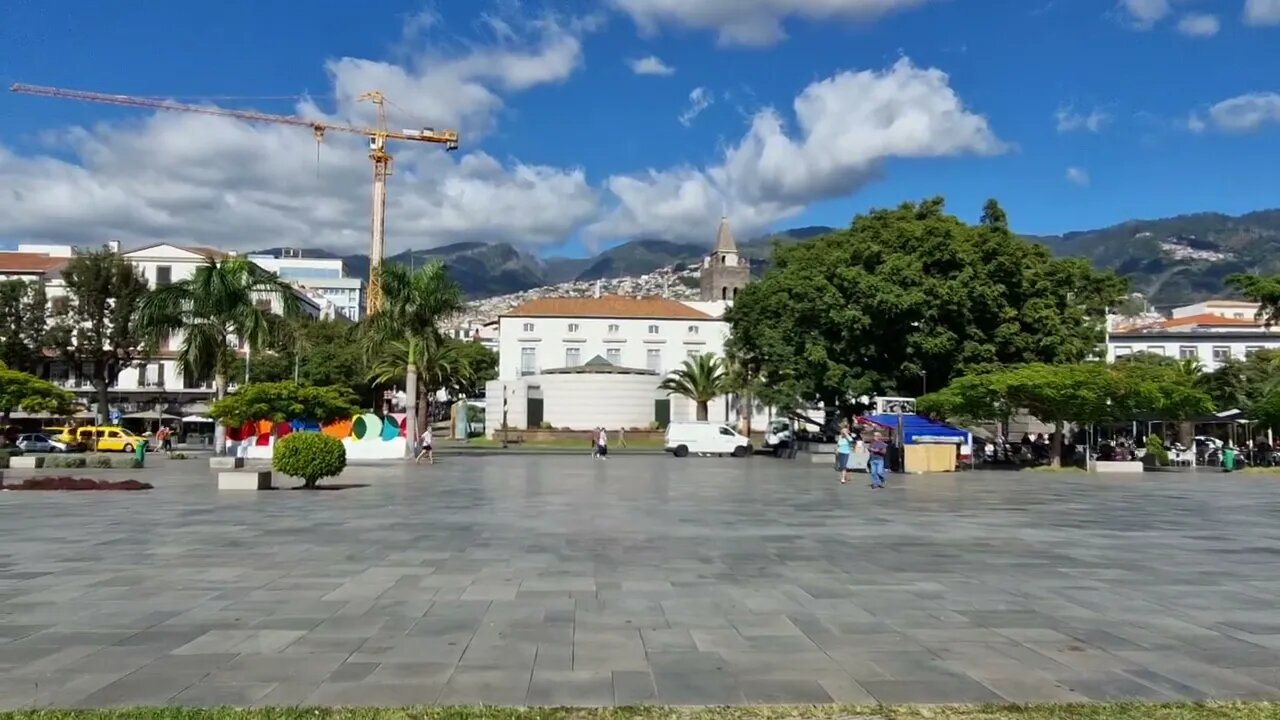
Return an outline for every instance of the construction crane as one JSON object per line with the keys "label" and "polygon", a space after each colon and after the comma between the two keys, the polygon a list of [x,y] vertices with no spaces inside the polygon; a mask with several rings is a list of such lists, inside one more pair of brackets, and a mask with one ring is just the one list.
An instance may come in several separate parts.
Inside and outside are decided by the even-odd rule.
{"label": "construction crane", "polygon": [[16,93],[159,110],[178,111],[233,118],[250,122],[272,123],[310,128],[318,144],[327,132],[338,132],[368,137],[373,170],[369,289],[366,300],[366,312],[371,314],[380,310],[382,301],[381,267],[384,251],[386,180],[391,173],[393,157],[387,152],[387,140],[399,140],[441,144],[448,152],[458,149],[459,136],[455,130],[439,130],[428,127],[395,131],[387,128],[385,108],[386,99],[381,92],[373,91],[362,94],[357,100],[375,104],[378,127],[367,127],[337,124],[291,116],[274,115],[252,111],[194,105],[165,100],[20,84],[13,84],[9,90]]}

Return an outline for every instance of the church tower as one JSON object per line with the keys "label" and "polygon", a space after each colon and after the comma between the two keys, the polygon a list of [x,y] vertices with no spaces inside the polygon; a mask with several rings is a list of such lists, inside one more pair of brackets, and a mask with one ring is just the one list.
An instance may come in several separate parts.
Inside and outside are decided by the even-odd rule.
{"label": "church tower", "polygon": [[731,301],[735,299],[738,291],[750,281],[750,267],[746,260],[740,257],[727,218],[722,217],[718,229],[714,248],[711,254],[704,259],[700,275],[700,300],[705,301]]}

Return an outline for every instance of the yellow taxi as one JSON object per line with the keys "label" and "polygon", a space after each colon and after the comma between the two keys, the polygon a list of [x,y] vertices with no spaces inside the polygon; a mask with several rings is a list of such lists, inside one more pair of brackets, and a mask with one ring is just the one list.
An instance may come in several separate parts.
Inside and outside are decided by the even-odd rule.
{"label": "yellow taxi", "polygon": [[139,446],[147,446],[147,440],[123,428],[115,426],[77,427],[76,432],[78,441],[91,449],[95,449],[100,452],[117,452],[132,453]]}

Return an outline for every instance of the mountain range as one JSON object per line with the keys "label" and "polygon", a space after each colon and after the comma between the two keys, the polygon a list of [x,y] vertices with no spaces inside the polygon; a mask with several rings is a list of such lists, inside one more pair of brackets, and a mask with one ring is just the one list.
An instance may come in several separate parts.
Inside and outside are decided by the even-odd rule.
{"label": "mountain range", "polygon": [[[1280,272],[1280,208],[1233,216],[1217,213],[1202,213],[1150,220],[1132,220],[1106,228],[1047,236],[1024,236],[1027,240],[1043,244],[1056,255],[1085,257],[1098,267],[1112,269],[1129,280],[1132,291],[1143,293],[1156,306],[1182,304],[1225,294],[1223,279],[1231,273],[1253,270],[1269,273]],[[711,244],[676,242],[658,238],[633,239],[586,258],[538,257],[507,243],[462,242],[424,250],[407,251],[388,257],[386,261],[417,265],[440,259],[469,297],[478,298],[506,294],[557,283],[641,275],[665,267],[699,262],[710,250]],[[831,227],[807,226],[739,242],[739,250],[757,273],[763,271],[774,243],[797,242],[832,231]],[[303,250],[306,257],[342,257],[352,277],[368,275],[368,256]],[[273,248],[259,252],[275,254],[283,249]]]}

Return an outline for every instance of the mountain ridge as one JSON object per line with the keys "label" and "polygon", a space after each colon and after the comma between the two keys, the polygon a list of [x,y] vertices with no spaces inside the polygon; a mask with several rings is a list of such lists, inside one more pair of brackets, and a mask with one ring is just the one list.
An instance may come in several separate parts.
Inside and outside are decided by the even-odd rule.
{"label": "mountain ridge", "polygon": [[[1128,220],[1103,228],[1050,235],[1020,235],[1025,239],[1047,246],[1055,255],[1084,257],[1097,267],[1112,269],[1129,280],[1132,291],[1143,293],[1155,305],[1174,305],[1225,295],[1224,278],[1231,273],[1249,271],[1280,273],[1280,209],[1263,209],[1236,216],[1215,212],[1192,213],[1165,218]],[[477,299],[566,282],[644,275],[661,268],[698,263],[710,252],[712,244],[682,242],[653,237],[629,240],[587,258],[537,257],[510,244],[466,241],[428,249],[406,251],[387,257],[385,262],[419,265],[434,260],[443,261],[469,298]],[[763,272],[774,244],[803,241],[834,230],[824,225],[793,228],[738,242],[740,253],[750,262],[755,273]],[[303,257],[341,257],[353,277],[367,277],[369,264],[367,255],[302,249]],[[277,254],[285,248],[272,248],[259,252]]]}

